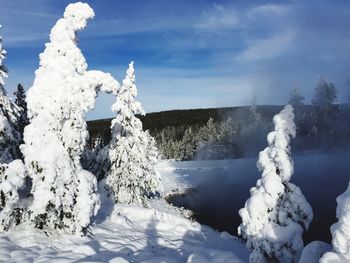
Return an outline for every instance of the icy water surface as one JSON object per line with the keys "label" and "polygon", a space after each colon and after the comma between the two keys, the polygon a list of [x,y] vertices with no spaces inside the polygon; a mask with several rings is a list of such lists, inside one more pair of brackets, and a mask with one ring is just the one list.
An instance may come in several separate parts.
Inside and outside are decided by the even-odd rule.
{"label": "icy water surface", "polygon": [[[261,176],[256,167],[256,159],[240,159],[235,160],[200,162],[182,162],[176,164],[177,172],[190,177],[196,177],[194,180],[198,186],[195,190],[190,191],[182,196],[174,196],[168,200],[172,204],[192,210],[195,214],[194,217],[199,222],[210,226],[221,231],[226,231],[237,236],[237,228],[241,221],[237,211],[244,206],[245,201],[249,196],[249,190]],[[305,233],[304,238],[305,243],[315,240],[331,241],[331,236],[329,228],[336,220],[335,216],[336,206],[336,197],[345,191],[348,184],[350,172],[350,154],[335,154],[331,155],[312,155],[294,156],[295,172],[291,181],[301,188],[305,196],[311,205],[314,211],[314,219],[310,227],[309,231]]]}

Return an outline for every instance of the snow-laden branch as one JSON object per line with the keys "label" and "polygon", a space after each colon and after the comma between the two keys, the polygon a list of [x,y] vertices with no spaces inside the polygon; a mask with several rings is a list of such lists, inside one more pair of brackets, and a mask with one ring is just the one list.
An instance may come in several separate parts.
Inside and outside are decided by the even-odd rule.
{"label": "snow-laden branch", "polygon": [[107,93],[111,93],[115,95],[116,95],[120,86],[119,82],[109,73],[105,73],[101,71],[93,70],[89,70],[91,71],[86,72],[88,78],[89,78],[91,85],[96,87],[97,92],[102,91]]}

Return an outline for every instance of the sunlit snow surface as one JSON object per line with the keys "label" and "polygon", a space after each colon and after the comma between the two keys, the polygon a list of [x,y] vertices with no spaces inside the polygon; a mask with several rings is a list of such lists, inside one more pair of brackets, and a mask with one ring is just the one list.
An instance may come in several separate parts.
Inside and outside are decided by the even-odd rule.
{"label": "sunlit snow surface", "polygon": [[[24,227],[0,235],[0,262],[138,262],[153,263],[169,262],[247,262],[248,254],[244,244],[228,234],[215,231],[210,228],[184,218],[178,211],[171,207],[163,200],[153,200],[151,204],[153,208],[130,207],[121,205],[114,205],[105,198],[101,209],[94,223],[90,226],[87,236],[61,235],[52,235],[48,236],[43,232]],[[161,171],[166,170],[167,164],[162,163]],[[172,174],[165,175],[164,180]],[[174,189],[178,188],[175,182]]]}
{"label": "sunlit snow surface", "polygon": [[[69,235],[60,236],[52,235],[48,237],[45,233],[23,227],[0,235],[0,262],[170,262],[248,262],[248,252],[244,245],[234,237],[226,233],[221,234],[206,226],[187,220],[175,209],[170,206],[163,200],[150,202],[153,208],[148,209],[135,207],[117,206],[105,201],[94,223],[90,226],[87,236],[82,237]],[[256,167],[256,158],[246,159],[214,161],[200,161],[186,162],[164,161],[159,164],[158,168],[162,176],[166,195],[184,192],[190,188],[206,185],[210,185],[218,189],[213,182],[228,184],[233,187],[243,181],[249,186],[253,186],[260,175]],[[319,190],[324,191],[326,187],[331,189],[332,200],[322,200],[323,209],[328,208],[328,202],[335,204],[335,198],[346,189],[348,178],[335,176],[342,171],[348,171],[350,167],[349,154],[311,155],[293,157],[296,167],[295,180],[312,202],[313,207],[317,208],[315,201],[316,197],[307,193],[315,193]],[[312,263],[317,261],[321,252],[329,250],[324,243],[315,243],[307,247],[302,262]],[[341,189],[331,187],[333,182],[339,184]],[[315,221],[319,218],[323,218],[325,214],[317,214]],[[330,225],[324,225],[328,232]],[[307,169],[303,169],[304,165],[308,165]]]}
{"label": "sunlit snow surface", "polygon": [[[206,227],[202,227],[197,223],[193,223],[179,216],[164,213],[151,209],[121,206],[117,206],[111,215],[105,219],[101,218],[95,224],[91,226],[89,235],[84,237],[67,235],[47,237],[44,233],[22,229],[2,235],[0,239],[0,261],[15,262],[144,262],[245,262],[238,258],[247,259],[247,254],[244,245],[227,234],[220,234]],[[200,258],[204,261],[194,261],[195,258]]]}

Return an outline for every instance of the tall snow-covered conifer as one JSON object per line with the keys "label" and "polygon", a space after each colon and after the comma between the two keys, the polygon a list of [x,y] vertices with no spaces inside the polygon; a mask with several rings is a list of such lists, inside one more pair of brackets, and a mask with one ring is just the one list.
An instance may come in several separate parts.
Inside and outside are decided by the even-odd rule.
{"label": "tall snow-covered conifer", "polygon": [[244,207],[239,212],[242,222],[238,230],[239,234],[247,241],[247,246],[252,252],[250,256],[250,262],[262,263],[265,262],[297,262],[303,248],[303,242],[302,238],[303,228],[307,229],[312,219],[313,215],[312,209],[304,197],[300,189],[289,181],[294,171],[293,161],[290,156],[290,137],[294,138],[296,134],[296,130],[294,122],[294,115],[292,106],[287,105],[280,113],[274,116],[273,121],[275,126],[275,130],[269,133],[267,137],[269,146],[259,154],[258,167],[262,174],[262,178],[257,181],[256,187],[250,189],[251,196],[246,202]]}
{"label": "tall snow-covered conifer", "polygon": [[110,164],[110,168],[106,175],[106,183],[110,190],[114,193],[115,201],[121,203],[141,205],[147,206],[147,198],[156,194],[161,190],[161,184],[159,175],[155,169],[157,154],[155,142],[148,133],[142,130],[142,122],[134,115],[139,114],[144,114],[144,111],[140,103],[135,101],[137,93],[134,71],[133,62],[131,62],[121,88],[117,94],[116,101],[112,106],[112,110],[117,114],[116,118],[112,120],[111,128],[112,132],[112,138],[107,151],[105,151]]}
{"label": "tall snow-covered conifer", "polygon": [[76,33],[86,27],[87,20],[94,17],[94,13],[88,4],[77,3],[67,5],[63,18],[59,19],[51,31],[50,40],[40,58],[40,66],[36,73],[34,82],[27,95],[28,116],[31,123],[25,127],[24,136],[24,144],[21,149],[24,156],[26,168],[32,180],[32,187],[33,201],[29,208],[29,219],[37,228],[54,229],[62,229],[68,232],[80,232],[87,227],[91,218],[98,212],[100,201],[97,192],[97,184],[95,176],[81,167],[80,156],[84,148],[88,136],[85,113],[94,107],[97,91],[103,90],[115,93],[119,85],[111,75],[97,71],[87,71],[87,64],[77,44]]}
{"label": "tall snow-covered conifer", "polygon": [[20,138],[20,134],[17,130],[18,119],[20,115],[19,112],[19,108],[10,100],[4,87],[5,80],[8,76],[7,73],[7,69],[3,62],[6,57],[6,52],[2,46],[2,38],[0,34],[0,163],[8,163],[15,159],[20,157],[20,152],[18,147]]}
{"label": "tall snow-covered conifer", "polygon": [[347,189],[347,190],[337,198],[337,206],[336,215],[339,221],[331,226],[332,240],[333,251],[327,253],[322,257],[320,261],[321,263],[334,262],[350,262],[350,182]]}

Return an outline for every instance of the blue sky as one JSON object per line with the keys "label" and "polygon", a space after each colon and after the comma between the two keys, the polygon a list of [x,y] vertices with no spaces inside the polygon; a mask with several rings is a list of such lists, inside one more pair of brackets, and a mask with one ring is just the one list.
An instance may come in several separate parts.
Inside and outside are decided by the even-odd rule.
{"label": "blue sky", "polygon": [[[200,108],[245,105],[249,104],[253,95],[257,96],[259,104],[284,104],[288,99],[290,90],[295,87],[310,101],[315,86],[320,75],[333,82],[338,90],[338,101],[345,101],[348,97],[347,81],[350,77],[350,1],[305,1],[301,0],[289,1],[250,1],[128,0],[87,1],[95,11],[96,16],[79,35],[79,46],[83,52],[91,69],[99,69],[110,72],[121,82],[129,61],[135,62],[137,84],[139,92],[138,98],[147,112],[183,108]],[[65,7],[71,1],[43,0],[0,0],[0,23],[2,27],[3,44],[9,55],[5,62],[11,72],[6,84],[7,91],[11,94],[19,81],[27,88],[31,87],[34,77],[34,72],[38,66],[38,56],[43,50],[51,28],[62,15]],[[94,111],[88,114],[88,119],[93,119],[114,116],[109,109],[113,101],[113,96],[100,94]]]}

